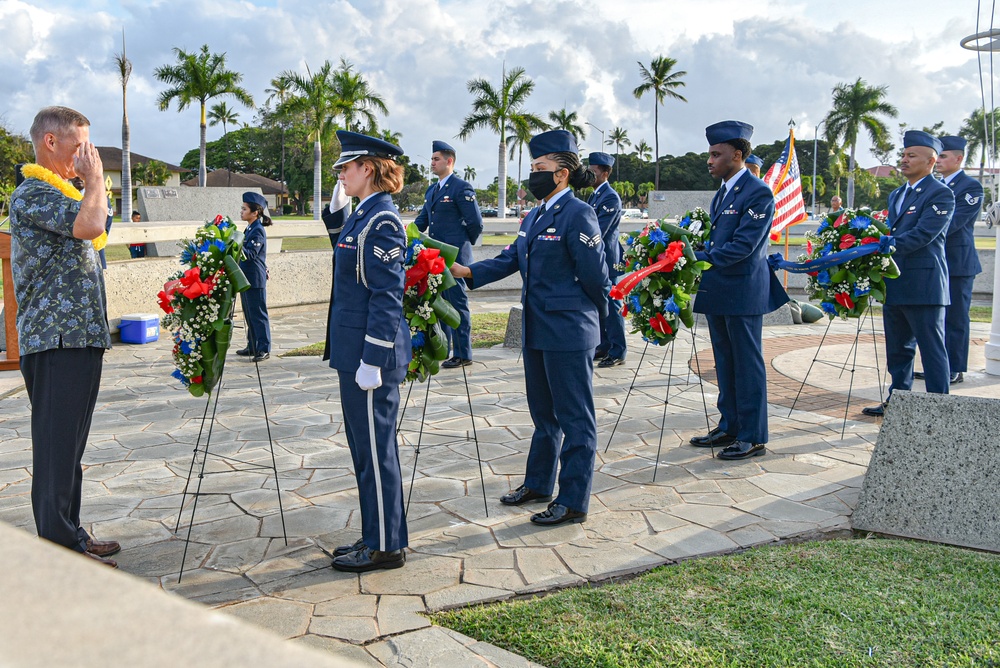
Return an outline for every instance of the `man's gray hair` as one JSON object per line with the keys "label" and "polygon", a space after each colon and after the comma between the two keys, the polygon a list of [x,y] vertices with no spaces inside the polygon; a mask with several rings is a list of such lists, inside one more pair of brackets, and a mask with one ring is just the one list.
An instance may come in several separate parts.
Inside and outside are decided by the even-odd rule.
{"label": "man's gray hair", "polygon": [[58,106],[49,106],[40,110],[36,115],[30,130],[31,141],[37,148],[41,143],[45,135],[50,133],[58,135],[77,127],[90,126],[90,121],[81,113],[68,107]]}

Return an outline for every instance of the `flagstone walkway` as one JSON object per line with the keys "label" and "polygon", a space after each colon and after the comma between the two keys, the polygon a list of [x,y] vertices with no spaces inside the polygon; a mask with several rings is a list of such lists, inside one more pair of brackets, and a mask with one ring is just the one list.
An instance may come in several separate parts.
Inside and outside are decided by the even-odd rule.
{"label": "flagstone walkway", "polygon": [[[531,431],[517,349],[480,349],[467,372],[469,399],[461,371],[444,371],[431,382],[419,458],[416,449],[426,386],[415,386],[403,418],[401,455],[411,543],[406,568],[357,576],[330,570],[330,551],[359,537],[360,517],[334,373],[317,359],[276,355],[322,338],[324,308],[278,310],[272,320],[276,351],[259,368],[274,447],[288,545],[284,541],[275,480],[269,468],[245,470],[247,464],[272,465],[256,370],[242,358],[230,358],[211,436],[210,452],[239,460],[209,458],[199,497],[183,579],[177,583],[193,504],[185,505],[178,534],[174,532],[206,401],[188,396],[172,379],[167,340],[143,346],[119,345],[109,353],[85,462],[84,517],[97,537],[122,541],[121,569],[176,594],[211,605],[279,634],[373,666],[527,666],[525,659],[431,624],[422,613],[543,592],[642,572],[663,564],[800,537],[847,530],[879,425],[860,416],[860,407],[879,400],[878,375],[860,367],[853,375],[853,398],[847,422],[843,415],[852,374],[837,367],[853,356],[854,324],[835,323],[816,364],[794,412],[788,411],[824,333],[825,324],[766,328],[765,351],[772,383],[768,456],[727,464],[685,442],[706,430],[705,405],[714,424],[716,387],[698,384],[693,368],[714,381],[709,342],[699,339],[697,361],[691,357],[691,336],[685,331],[674,350],[648,350],[623,410],[644,343],[633,335],[627,365],[595,373],[599,444],[590,514],[587,523],[541,530],[527,521],[540,505],[508,509],[496,499],[521,482]],[[29,412],[26,397],[7,371],[7,393],[0,406],[0,519],[31,532]],[[998,397],[996,381],[975,371],[957,392]],[[858,365],[874,353],[871,333],[859,346]],[[474,301],[475,309],[505,311],[509,302]],[[982,351],[974,346],[972,368],[982,369]],[[973,324],[978,337],[989,327]]]}

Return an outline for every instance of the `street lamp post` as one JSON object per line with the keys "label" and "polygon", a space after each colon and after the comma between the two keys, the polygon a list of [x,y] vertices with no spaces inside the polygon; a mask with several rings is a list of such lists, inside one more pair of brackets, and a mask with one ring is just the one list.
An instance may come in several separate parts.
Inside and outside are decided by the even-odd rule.
{"label": "street lamp post", "polygon": [[817,211],[816,204],[816,190],[817,168],[818,140],[818,128],[826,121],[824,120],[815,125],[814,136],[814,150],[813,155],[814,159],[812,181],[812,213],[815,217]]}
{"label": "street lamp post", "polygon": [[602,138],[601,143],[601,149],[603,152],[603,148],[605,145],[605,134],[604,130],[600,129],[595,125],[589,122],[585,123],[590,126],[599,132],[600,132]]}

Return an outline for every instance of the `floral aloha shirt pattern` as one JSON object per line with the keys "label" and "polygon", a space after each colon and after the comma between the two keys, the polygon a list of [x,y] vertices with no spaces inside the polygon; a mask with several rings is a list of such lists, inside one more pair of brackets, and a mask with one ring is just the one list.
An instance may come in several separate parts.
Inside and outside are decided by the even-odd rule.
{"label": "floral aloha shirt pattern", "polygon": [[104,278],[97,252],[90,240],[76,239],[71,232],[81,203],[68,198],[53,186],[37,179],[28,178],[13,193],[10,213],[12,241],[12,265],[15,293],[18,303],[17,326],[21,355],[59,348],[112,347],[106,312],[106,298]]}

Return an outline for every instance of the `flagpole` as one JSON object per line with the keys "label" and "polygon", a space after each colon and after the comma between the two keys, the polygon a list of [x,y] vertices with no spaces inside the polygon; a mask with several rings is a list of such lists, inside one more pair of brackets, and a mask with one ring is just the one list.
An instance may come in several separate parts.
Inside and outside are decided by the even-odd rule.
{"label": "flagpole", "polygon": [[[784,228],[785,246],[785,250],[784,257],[789,259],[789,238],[788,227]],[[786,269],[784,272],[784,287],[787,292],[788,282],[788,272]]]}

